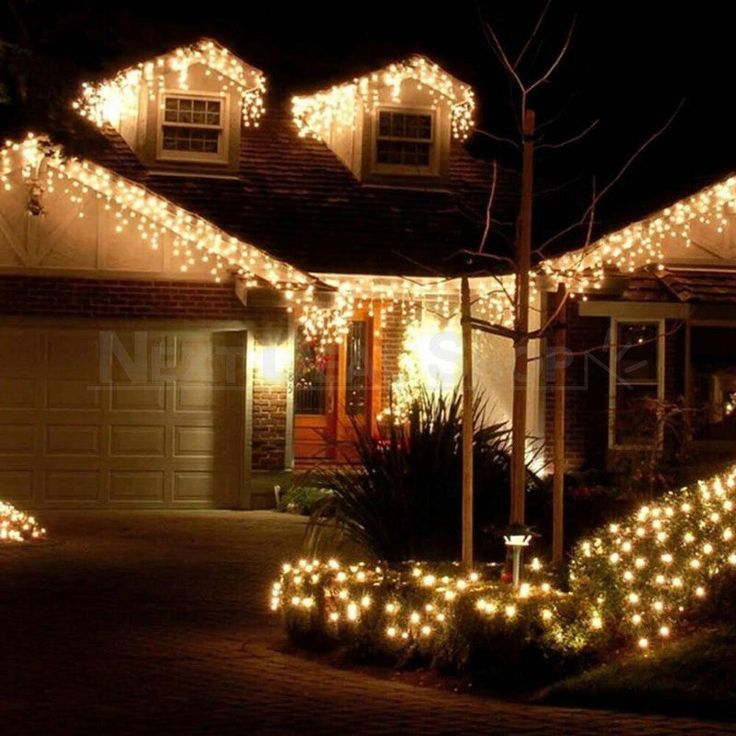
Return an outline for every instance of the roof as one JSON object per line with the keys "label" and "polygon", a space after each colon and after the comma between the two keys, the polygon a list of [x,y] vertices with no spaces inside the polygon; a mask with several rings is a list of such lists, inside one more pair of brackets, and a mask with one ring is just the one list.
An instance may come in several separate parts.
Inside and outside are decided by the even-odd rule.
{"label": "roof", "polygon": [[634,275],[630,278],[623,296],[624,300],[639,301],[676,302],[688,304],[736,304],[736,269],[666,269],[655,272],[642,272]]}
{"label": "roof", "polygon": [[[112,145],[94,156],[96,162],[142,184],[186,209],[201,215],[228,233],[254,245],[302,270],[320,273],[352,273],[386,275],[431,275],[438,272],[456,273],[466,267],[465,257],[452,256],[462,249],[478,248],[492,176],[492,163],[472,157],[461,144],[452,144],[448,188],[427,190],[362,185],[327,146],[316,139],[300,137],[288,109],[268,106],[258,128],[244,128],[241,138],[240,168],[237,177],[225,178],[155,174],[146,170],[119,134],[109,127],[104,130]],[[510,219],[514,203],[514,178],[510,171],[500,170],[493,210],[496,218]]]}

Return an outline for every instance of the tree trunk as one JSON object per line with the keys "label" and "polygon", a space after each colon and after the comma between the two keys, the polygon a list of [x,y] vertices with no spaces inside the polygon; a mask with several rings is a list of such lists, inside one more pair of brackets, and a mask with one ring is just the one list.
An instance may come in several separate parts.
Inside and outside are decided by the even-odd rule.
{"label": "tree trunk", "polygon": [[[566,386],[566,325],[565,310],[563,306],[558,319],[558,323],[555,327],[555,377],[553,447],[553,463],[554,467],[553,486],[553,564],[560,565],[563,560],[564,538],[564,487],[565,465],[565,408]],[[557,307],[565,300],[565,284],[559,284],[557,294]]]}
{"label": "tree trunk", "polygon": [[463,467],[462,488],[462,564],[467,569],[472,568],[473,562],[473,388],[472,365],[472,328],[470,323],[471,311],[469,282],[467,277],[463,277],[461,283],[461,312],[463,367],[463,385],[462,456]]}
{"label": "tree trunk", "polygon": [[529,273],[531,269],[531,239],[533,180],[533,165],[535,116],[533,111],[526,109],[523,122],[523,143],[521,197],[516,251],[516,314],[515,327],[517,336],[514,342],[515,355],[512,418],[512,480],[510,521],[512,525],[525,525],[526,451],[526,422],[528,387]]}

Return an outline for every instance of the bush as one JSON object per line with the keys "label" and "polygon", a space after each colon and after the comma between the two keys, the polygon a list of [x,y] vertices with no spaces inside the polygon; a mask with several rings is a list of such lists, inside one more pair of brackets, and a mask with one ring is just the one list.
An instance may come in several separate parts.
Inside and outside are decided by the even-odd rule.
{"label": "bush", "polygon": [[570,590],[581,602],[581,616],[598,625],[612,645],[636,643],[645,649],[658,640],[668,639],[683,615],[702,605],[712,592],[711,585],[727,571],[736,568],[736,529],[733,511],[736,500],[736,467],[729,472],[664,495],[654,503],[642,506],[638,511],[603,529],[578,545],[570,564]]}
{"label": "bush", "polygon": [[308,515],[312,514],[319,504],[332,495],[329,489],[308,485],[304,486],[300,485],[293,485],[282,494],[278,506],[278,511],[287,512],[303,515]]}
{"label": "bush", "polygon": [[[341,535],[374,555],[376,559],[392,562],[414,559],[441,561],[459,559],[462,473],[462,399],[456,390],[451,396],[424,394],[411,403],[406,423],[385,427],[377,436],[355,422],[357,461],[343,467],[319,469],[311,476],[316,485],[333,489],[333,495],[314,509],[310,524],[311,551],[318,552],[326,529],[337,529]],[[476,552],[488,559],[504,553],[499,531],[507,522],[510,484],[510,430],[506,424],[483,425],[484,404],[478,399],[474,407],[474,467],[475,529],[486,534],[486,542],[479,533]],[[528,488],[541,494],[541,485],[536,476],[528,472]]]}
{"label": "bush", "polygon": [[460,575],[455,565],[436,566],[413,563],[391,567],[372,567],[362,564],[345,567],[333,560],[327,563],[304,561],[287,567],[273,590],[273,609],[282,609],[290,639],[303,646],[343,645],[353,654],[400,665],[421,664],[457,674],[471,673],[487,683],[505,687],[531,687],[573,670],[584,653],[584,646],[572,647],[564,634],[575,612],[571,597],[554,590],[549,577],[537,570],[526,571],[527,584],[520,593],[499,581],[500,565],[488,565],[468,576]]}

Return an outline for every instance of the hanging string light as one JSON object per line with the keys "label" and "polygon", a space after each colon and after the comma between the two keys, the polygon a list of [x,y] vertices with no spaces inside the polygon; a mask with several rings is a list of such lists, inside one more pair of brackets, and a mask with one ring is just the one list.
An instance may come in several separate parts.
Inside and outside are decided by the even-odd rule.
{"label": "hanging string light", "polygon": [[589,248],[568,253],[556,258],[545,260],[541,265],[541,272],[552,277],[557,284],[562,283],[573,293],[581,294],[600,288],[605,277],[613,269],[626,275],[644,267],[654,265],[662,270],[668,245],[680,239],[688,248],[692,241],[692,230],[695,225],[711,226],[718,234],[723,233],[736,212],[736,177],[730,177],[662,210],[657,214],[603,237]]}
{"label": "hanging string light", "polygon": [[265,75],[259,70],[246,64],[219,44],[209,39],[203,39],[192,45],[183,47],[156,58],[122,70],[111,79],[98,83],[84,83],[81,95],[72,105],[81,115],[100,127],[108,124],[118,127],[124,115],[137,110],[141,88],[145,83],[149,99],[156,99],[160,90],[166,89],[166,74],[177,73],[179,89],[188,90],[190,68],[202,65],[206,76],[215,78],[220,85],[222,94],[234,90],[240,94],[243,124],[247,126],[257,126],[264,111]]}
{"label": "hanging string light", "polygon": [[74,158],[65,158],[58,147],[51,146],[47,140],[30,134],[23,142],[7,142],[0,156],[0,180],[5,190],[13,189],[13,175],[18,183],[47,192],[65,195],[81,219],[87,216],[87,202],[99,202],[113,220],[115,233],[132,232],[156,251],[164,237],[171,237],[173,256],[178,259],[180,271],[184,273],[204,264],[217,282],[234,269],[250,288],[266,284],[283,291],[288,300],[297,289],[303,289],[315,279],[253,246],[227,234],[204,219],[177,206],[146,188],[97,165]]}
{"label": "hanging string light", "polygon": [[450,105],[452,136],[460,141],[466,139],[474,123],[475,98],[471,88],[445,72],[437,65],[422,56],[414,56],[404,61],[392,64],[383,69],[309,96],[296,96],[292,98],[293,116],[301,137],[311,136],[323,140],[328,140],[334,128],[338,130],[356,130],[359,110],[374,111],[380,103],[380,90],[389,87],[391,102],[402,103],[402,87],[407,80],[413,80],[419,89],[426,89],[431,99],[445,101]]}

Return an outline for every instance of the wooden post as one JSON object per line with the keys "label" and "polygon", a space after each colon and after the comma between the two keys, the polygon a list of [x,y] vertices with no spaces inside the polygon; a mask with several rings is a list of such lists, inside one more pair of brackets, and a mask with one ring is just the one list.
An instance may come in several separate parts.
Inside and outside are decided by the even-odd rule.
{"label": "wooden post", "polygon": [[517,335],[514,341],[515,362],[513,378],[511,504],[510,522],[514,526],[523,526],[525,521],[526,459],[526,422],[528,387],[529,275],[531,267],[531,238],[533,187],[533,166],[535,115],[532,110],[525,110],[523,124],[523,141],[521,198],[516,249],[516,311],[515,328]]}
{"label": "wooden post", "polygon": [[467,570],[473,567],[473,386],[472,363],[472,337],[470,291],[468,277],[463,277],[461,281],[461,313],[463,372],[462,464],[462,563]]}
{"label": "wooden post", "polygon": [[[558,318],[558,323],[555,327],[554,412],[553,441],[553,463],[554,467],[553,486],[553,511],[552,556],[553,564],[558,565],[563,562],[564,536],[564,492],[565,460],[565,407],[566,385],[566,325],[565,308],[563,307]],[[559,284],[557,292],[557,308],[566,298],[564,284]]]}

